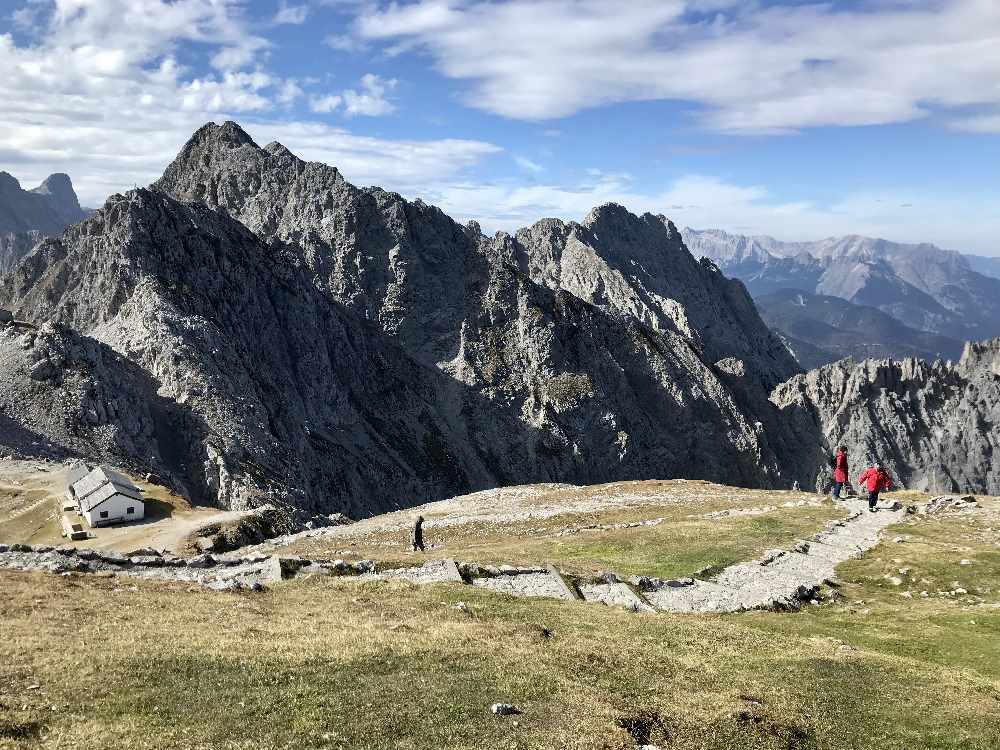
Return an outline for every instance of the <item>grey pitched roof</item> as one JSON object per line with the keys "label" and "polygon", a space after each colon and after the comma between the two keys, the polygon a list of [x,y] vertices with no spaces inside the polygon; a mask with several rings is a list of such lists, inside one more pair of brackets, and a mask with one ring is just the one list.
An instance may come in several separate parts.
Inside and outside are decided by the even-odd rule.
{"label": "grey pitched roof", "polygon": [[127,477],[105,465],[96,468],[73,485],[73,489],[81,505],[81,509],[86,512],[93,509],[97,504],[118,493],[141,502],[142,498],[141,492]]}
{"label": "grey pitched roof", "polygon": [[133,496],[123,492],[119,485],[114,483],[108,482],[92,492],[80,501],[81,509],[85,512],[90,512],[107,500],[117,495],[122,495],[129,500],[142,504],[142,500]]}
{"label": "grey pitched roof", "polygon": [[87,475],[91,470],[89,466],[81,461],[73,465],[70,469],[67,476],[67,484],[71,487],[77,482]]}

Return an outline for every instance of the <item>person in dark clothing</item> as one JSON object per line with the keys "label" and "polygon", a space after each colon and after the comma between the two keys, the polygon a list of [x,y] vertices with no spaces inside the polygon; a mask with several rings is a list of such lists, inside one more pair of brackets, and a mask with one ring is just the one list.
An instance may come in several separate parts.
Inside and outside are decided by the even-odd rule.
{"label": "person in dark clothing", "polygon": [[421,552],[425,551],[425,547],[423,537],[423,532],[422,528],[424,521],[423,515],[417,517],[417,519],[414,526],[412,536],[412,552],[422,551]]}
{"label": "person in dark clothing", "polygon": [[870,512],[877,512],[877,505],[879,498],[879,494],[883,491],[891,489],[892,483],[890,478],[881,462],[876,462],[874,466],[866,469],[861,475],[858,480],[860,486],[866,489],[868,493],[868,503]]}
{"label": "person in dark clothing", "polygon": [[839,500],[841,493],[848,478],[848,466],[846,452],[846,447],[840,446],[834,460],[833,479],[834,479],[833,496],[834,500]]}

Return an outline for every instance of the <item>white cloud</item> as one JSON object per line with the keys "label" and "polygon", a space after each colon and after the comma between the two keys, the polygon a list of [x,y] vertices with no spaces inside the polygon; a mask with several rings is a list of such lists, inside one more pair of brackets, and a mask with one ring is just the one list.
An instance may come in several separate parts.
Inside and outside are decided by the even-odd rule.
{"label": "white cloud", "polygon": [[[261,128],[303,95],[302,82],[275,75],[266,68],[267,42],[255,35],[243,13],[243,0],[54,0],[28,43],[0,32],[0,164],[27,184],[36,184],[53,171],[69,172],[85,205],[101,205],[108,194],[156,180],[188,137],[207,120],[254,120]],[[283,123],[274,131],[293,134],[314,154],[324,154],[350,177],[400,187],[449,179],[497,150],[493,145],[474,141],[396,141],[389,139],[360,139],[318,123]],[[225,68],[206,72],[194,70],[194,53]],[[356,94],[373,94],[363,84]],[[373,108],[368,103],[355,103],[355,108]]]}
{"label": "white cloud", "polygon": [[384,79],[377,75],[369,73],[361,77],[359,89],[347,89],[337,94],[321,96],[315,96],[310,99],[310,107],[316,113],[330,113],[343,106],[344,114],[349,117],[356,116],[381,116],[395,112],[395,105],[386,98],[386,94],[397,85],[396,79]]}
{"label": "white cloud", "polygon": [[368,48],[365,43],[348,34],[329,34],[324,39],[324,44],[332,49],[342,52],[358,52]]}
{"label": "white cloud", "polygon": [[278,140],[301,158],[337,166],[348,181],[358,185],[377,185],[414,196],[431,184],[445,184],[488,157],[501,152],[498,146],[474,140],[446,139],[430,141],[408,140],[389,140],[353,134],[346,130],[317,123],[290,122],[284,123],[263,123],[245,122],[246,130],[260,143]]}
{"label": "white cloud", "polygon": [[742,234],[766,234],[787,240],[808,240],[853,233],[908,242],[930,242],[946,248],[997,255],[1000,247],[991,239],[1000,235],[1000,216],[994,208],[1000,204],[1000,193],[959,195],[914,191],[881,195],[857,193],[847,195],[832,205],[820,206],[808,201],[780,201],[764,184],[739,185],[708,175],[684,175],[658,191],[639,190],[628,175],[591,170],[571,186],[555,184],[522,185],[510,180],[488,184],[453,182],[417,189],[413,195],[435,203],[461,221],[476,219],[486,231],[512,231],[546,217],[580,220],[594,207],[609,202],[620,203],[635,213],[666,214],[678,227],[719,228]]}
{"label": "white cloud", "polygon": [[305,5],[296,6],[287,4],[284,0],[282,0],[272,22],[276,24],[300,25],[306,22],[309,12],[309,7]]}
{"label": "white cloud", "polygon": [[544,167],[540,164],[526,157],[518,155],[513,157],[516,164],[523,170],[535,174],[540,173],[544,171]]}
{"label": "white cloud", "polygon": [[466,100],[473,106],[511,118],[544,119],[569,115],[585,108],[625,101],[667,99],[689,102],[710,127],[733,132],[779,132],[822,125],[865,125],[908,121],[925,116],[934,109],[1000,104],[1000,4],[994,0],[884,0],[844,9],[831,2],[778,6],[732,0],[638,0],[610,5],[602,0],[508,0],[504,2],[423,0],[364,8],[354,28],[359,39],[428,52],[443,75],[472,83]]}
{"label": "white cloud", "polygon": [[369,73],[362,76],[360,90],[344,90],[343,95],[345,111],[348,115],[380,116],[391,113],[395,110],[395,106],[386,98],[386,94],[397,85],[396,79],[384,79],[377,75]]}
{"label": "white cloud", "polygon": [[338,95],[328,95],[324,96],[315,96],[310,98],[310,107],[313,112],[322,113],[329,113],[334,111],[339,108],[342,102],[342,98]]}
{"label": "white cloud", "polygon": [[994,133],[1000,133],[1000,114],[994,114],[990,115],[982,115],[954,120],[948,124],[952,129],[965,132],[989,134]]}
{"label": "white cloud", "polygon": [[289,105],[304,95],[304,91],[295,79],[288,79],[282,83],[276,98],[278,102],[285,105]]}

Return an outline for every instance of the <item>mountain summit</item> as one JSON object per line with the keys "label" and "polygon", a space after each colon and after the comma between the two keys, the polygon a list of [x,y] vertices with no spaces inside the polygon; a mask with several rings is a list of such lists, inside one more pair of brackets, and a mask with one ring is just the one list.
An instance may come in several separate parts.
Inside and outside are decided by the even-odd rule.
{"label": "mountain summit", "polygon": [[24,190],[16,178],[6,172],[0,172],[0,276],[10,271],[16,264],[42,237],[59,234],[69,225],[82,220],[88,214],[80,206],[69,176],[61,173],[52,174],[34,189]]}
{"label": "mountain summit", "polygon": [[[115,196],[89,220],[38,246],[0,287],[0,301],[24,320],[57,328],[7,355],[15,371],[3,411],[26,432],[44,436],[54,448],[106,455],[159,472],[195,496],[233,508],[275,501],[296,508],[364,514],[491,486],[537,481],[597,482],[613,479],[683,476],[747,485],[782,486],[798,448],[767,396],[772,387],[800,370],[779,340],[763,325],[743,287],[691,256],[673,225],[663,217],[634,215],[618,205],[598,207],[581,223],[544,220],[520,232],[484,237],[474,225],[462,227],[438,209],[377,188],[356,188],[330,166],[301,160],[277,143],[261,149],[235,122],[199,128],[153,188]],[[135,368],[127,389],[149,420],[131,424],[109,394],[111,353],[99,368],[72,343],[76,334],[98,342]],[[62,404],[52,412],[25,419],[24,397]]]}

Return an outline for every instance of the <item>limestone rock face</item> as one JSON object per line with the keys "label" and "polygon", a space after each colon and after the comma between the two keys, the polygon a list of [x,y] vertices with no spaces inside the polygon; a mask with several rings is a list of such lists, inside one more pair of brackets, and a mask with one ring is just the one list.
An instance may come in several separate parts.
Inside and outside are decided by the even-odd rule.
{"label": "limestone rock face", "polygon": [[158,397],[155,384],[148,374],[105,345],[60,325],[47,324],[38,329],[25,332],[12,325],[0,325],[0,441],[18,454],[60,458],[82,454],[98,460],[112,460],[128,466],[165,466],[168,458],[157,449],[157,431],[183,430],[185,426],[182,410]]}
{"label": "limestone rock face", "polygon": [[36,325],[55,320],[107,345],[155,381],[158,396],[181,409],[189,422],[175,434],[183,451],[157,446],[166,468],[205,499],[239,509],[269,502],[305,510],[342,511],[353,517],[493,486],[540,481],[598,482],[619,479],[681,476],[757,486],[787,486],[782,463],[799,448],[768,396],[771,387],[798,371],[787,351],[763,326],[740,283],[726,281],[711,264],[694,262],[671,224],[661,217],[637,217],[616,206],[600,207],[580,225],[549,221],[513,235],[483,236],[475,225],[461,227],[438,209],[376,188],[356,189],[329,166],[301,161],[277,143],[260,149],[235,123],[200,128],[152,189],[114,196],[93,217],[35,248],[0,286],[0,304]]}
{"label": "limestone rock face", "polygon": [[16,265],[44,236],[41,232],[34,230],[23,232],[10,232],[0,233],[0,276],[9,273]]}
{"label": "limestone rock face", "polygon": [[836,445],[848,446],[852,480],[875,458],[883,459],[897,483],[927,491],[1000,493],[1000,434],[995,427],[1000,419],[1000,338],[967,345],[958,364],[914,360],[869,360],[859,363],[847,359],[793,378],[776,388],[771,397],[798,431],[803,446],[811,446],[813,456],[796,476],[803,485],[828,481],[827,455]]}
{"label": "limestone rock face", "polygon": [[734,356],[744,361],[757,381],[769,388],[801,370],[785,346],[763,323],[742,283],[725,278],[711,262],[697,262],[688,250],[674,224],[661,215],[646,214],[639,218],[614,203],[594,209],[580,224],[546,220],[516,234],[515,243],[518,263],[534,280],[550,288],[563,289],[596,306],[638,319],[658,331],[672,331],[686,338],[710,362]]}

